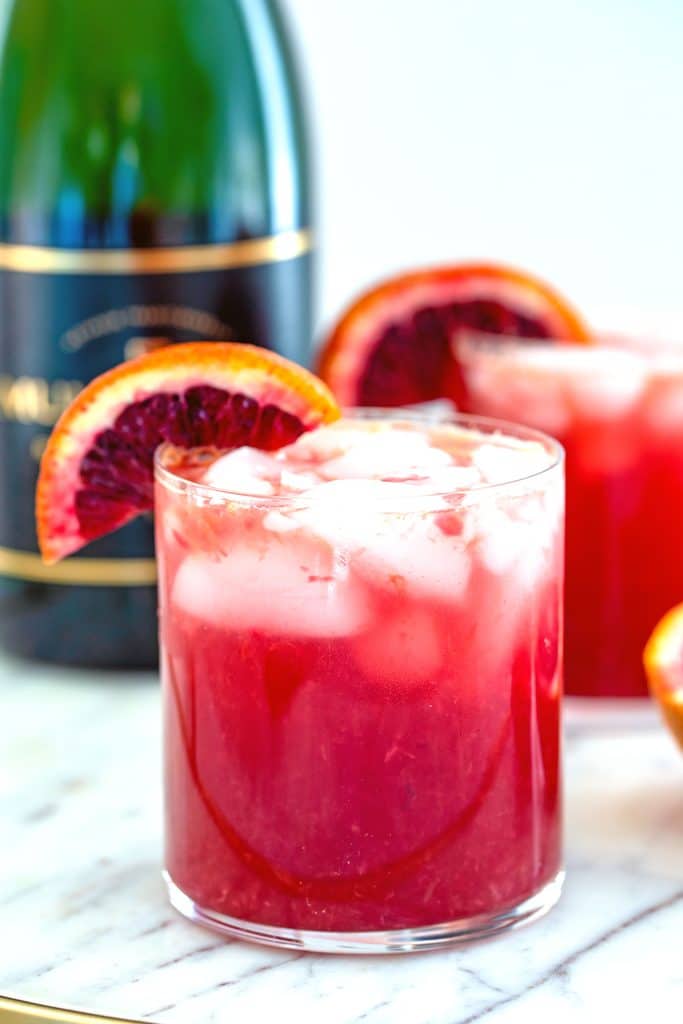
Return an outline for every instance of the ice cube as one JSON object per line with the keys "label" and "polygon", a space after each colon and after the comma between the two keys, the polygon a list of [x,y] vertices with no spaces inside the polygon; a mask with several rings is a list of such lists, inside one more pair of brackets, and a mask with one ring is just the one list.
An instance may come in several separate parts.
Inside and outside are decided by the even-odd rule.
{"label": "ice cube", "polygon": [[348,478],[367,479],[405,479],[428,477],[434,469],[451,465],[452,461],[447,452],[430,445],[425,434],[414,430],[397,428],[360,437],[359,441],[339,456],[323,464],[319,472],[328,479],[333,480]]}
{"label": "ice cube", "polygon": [[201,479],[201,483],[232,493],[261,497],[272,496],[275,492],[281,468],[278,462],[270,454],[245,446],[233,450],[217,459],[206,471]]}
{"label": "ice cube", "polygon": [[[283,462],[294,468],[299,463],[314,466],[341,455],[348,449],[359,443],[360,428],[347,421],[335,422],[304,433],[293,443],[279,450],[275,455],[276,460]],[[361,437],[368,436],[362,432]]]}
{"label": "ice cube", "polygon": [[435,679],[442,665],[443,655],[438,629],[433,617],[428,611],[408,605],[402,612],[374,624],[371,629],[356,638],[353,643],[354,658],[364,675],[384,683],[411,685],[429,683]]}
{"label": "ice cube", "polygon": [[553,459],[542,446],[542,444],[530,443],[517,446],[488,443],[483,444],[474,450],[472,457],[473,463],[488,484],[504,484],[529,477],[547,468]]}
{"label": "ice cube", "polygon": [[428,488],[422,488],[418,482],[364,480],[351,478],[324,482],[311,489],[302,499],[300,504],[286,512],[317,536],[324,539],[335,549],[353,551],[371,544],[376,536],[382,534],[394,514],[402,511],[404,518],[432,511],[439,511],[451,507],[440,495],[432,496]]}
{"label": "ice cube", "polygon": [[311,533],[325,541],[337,552],[349,552],[365,545],[375,532],[381,528],[383,517],[377,495],[387,486],[378,481],[352,480],[340,480],[320,483],[305,494],[298,505],[288,510],[286,514]]}
{"label": "ice cube", "polygon": [[554,437],[563,438],[571,428],[573,420],[572,412],[562,381],[537,378],[526,382],[518,381],[513,385],[515,389],[508,404],[503,408],[491,413],[516,422],[521,421],[526,425],[543,431]]}
{"label": "ice cube", "polygon": [[286,533],[300,528],[300,525],[295,518],[277,510],[270,510],[263,518],[263,525],[266,530],[277,533]]}
{"label": "ice cube", "polygon": [[600,420],[623,416],[634,406],[644,391],[646,383],[646,364],[642,357],[614,349],[590,346],[583,355],[583,360],[577,362],[567,376],[567,391],[572,407],[582,415]]}
{"label": "ice cube", "polygon": [[320,484],[305,496],[306,506],[287,513],[315,536],[323,539],[342,557],[346,558],[357,571],[380,586],[402,586],[414,593],[425,594],[446,600],[459,599],[468,584],[470,562],[460,538],[446,535],[438,526],[435,513],[451,510],[452,506],[444,499],[424,492],[416,483],[345,479]]}
{"label": "ice cube", "polygon": [[368,619],[368,602],[363,586],[349,573],[348,566],[333,559],[328,551],[290,536],[281,537],[276,534],[264,534],[261,543],[235,545],[227,557],[219,560],[201,555],[189,555],[181,564],[173,583],[172,602],[185,612],[227,631],[252,630],[281,635],[323,638],[351,635],[363,629]]}
{"label": "ice cube", "polygon": [[467,536],[473,538],[472,550],[489,572],[497,576],[508,576],[519,589],[529,589],[534,586],[547,562],[550,548],[557,524],[548,517],[545,502],[539,498],[534,503],[527,499],[509,499],[503,507],[496,500],[489,497],[486,501],[470,509],[467,525]]}
{"label": "ice cube", "polygon": [[495,519],[495,524],[483,533],[480,539],[479,550],[482,561],[492,573],[501,575],[509,572],[522,561],[529,538],[528,527],[508,519],[509,518],[502,514]]}
{"label": "ice cube", "polygon": [[377,420],[360,422],[347,421],[323,427],[303,435],[293,444],[281,450],[276,457],[297,473],[300,466],[311,469],[330,480],[353,478],[363,479],[410,478],[429,475],[432,469],[449,465],[452,461],[448,453],[431,444],[429,436],[421,429],[415,427],[408,421],[402,422]]}
{"label": "ice cube", "polygon": [[546,343],[511,344],[481,357],[474,356],[475,368],[498,373],[497,385],[508,396],[513,390],[517,401],[524,400],[517,408],[524,421],[553,433],[556,426],[553,407],[560,411],[560,418],[564,423],[568,412],[570,416],[576,413],[602,419],[621,415],[632,406],[641,394],[645,385],[646,367],[643,357],[617,348],[600,345],[550,345]]}
{"label": "ice cube", "polygon": [[282,491],[287,493],[294,494],[303,493],[309,490],[317,484],[321,482],[321,478],[313,472],[301,470],[297,472],[287,468],[283,468],[281,473],[280,482]]}
{"label": "ice cube", "polygon": [[367,546],[358,553],[353,563],[364,576],[382,586],[397,586],[414,595],[426,596],[449,602],[461,600],[467,589],[472,564],[463,537],[446,534],[440,529],[432,515],[422,516],[409,513],[407,515],[390,517],[368,542]]}
{"label": "ice cube", "polygon": [[683,423],[683,374],[669,378],[656,379],[651,383],[644,409],[644,414],[648,423],[655,431],[665,433],[672,431],[679,431]]}
{"label": "ice cube", "polygon": [[[527,343],[516,343],[512,340],[491,343],[471,336],[461,336],[456,341],[456,347],[463,367],[467,388],[472,396],[474,406],[480,413],[513,421],[521,420],[526,424],[562,437],[570,426],[572,417],[565,391],[563,369],[573,365],[572,349],[580,347]],[[569,361],[557,352],[560,348],[570,350]]]}

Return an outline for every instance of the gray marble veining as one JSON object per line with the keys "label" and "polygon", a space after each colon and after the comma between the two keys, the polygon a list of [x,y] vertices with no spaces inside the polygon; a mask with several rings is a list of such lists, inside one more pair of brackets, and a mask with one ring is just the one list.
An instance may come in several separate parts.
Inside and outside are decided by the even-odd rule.
{"label": "gray marble veining", "polygon": [[159,874],[161,847],[158,690],[154,679],[89,674],[0,660],[0,952],[0,992],[21,998],[169,1024],[249,1024],[272,1019],[299,1024],[445,1024],[594,1021],[683,1021],[683,761],[651,710],[606,717],[598,727],[584,711],[569,714],[567,733],[567,883],[560,905],[544,920],[493,939],[441,952],[386,958],[333,957],[278,951],[223,940],[178,918],[167,905]]}

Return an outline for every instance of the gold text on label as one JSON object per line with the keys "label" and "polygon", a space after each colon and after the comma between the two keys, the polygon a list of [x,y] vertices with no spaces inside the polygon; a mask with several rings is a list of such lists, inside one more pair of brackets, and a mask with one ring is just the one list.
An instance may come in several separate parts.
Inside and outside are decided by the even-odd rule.
{"label": "gold text on label", "polygon": [[106,310],[71,327],[60,337],[60,347],[69,352],[79,351],[87,344],[131,328],[138,329],[152,328],[157,335],[165,335],[167,342],[172,340],[167,333],[176,329],[186,331],[198,339],[229,340],[233,337],[233,330],[216,316],[202,309],[176,305],[146,305],[139,304]]}
{"label": "gold text on label", "polygon": [[82,382],[73,380],[58,380],[48,381],[44,378],[24,376],[16,378],[3,374],[0,378],[0,419],[28,424],[37,424],[51,427],[83,387]]}

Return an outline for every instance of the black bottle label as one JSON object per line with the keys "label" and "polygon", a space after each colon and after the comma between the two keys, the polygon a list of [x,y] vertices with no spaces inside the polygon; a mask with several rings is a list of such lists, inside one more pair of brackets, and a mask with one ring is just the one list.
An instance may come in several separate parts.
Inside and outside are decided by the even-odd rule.
{"label": "black bottle label", "polygon": [[225,245],[123,250],[71,250],[0,244],[0,578],[88,587],[150,585],[155,579],[150,522],[142,520],[88,547],[84,552],[54,567],[44,567],[37,553],[34,516],[34,497],[39,459],[48,434],[63,409],[86,382],[118,362],[168,342],[198,339],[247,341],[272,348],[297,361],[306,362],[310,337],[309,308],[309,237],[306,230]]}

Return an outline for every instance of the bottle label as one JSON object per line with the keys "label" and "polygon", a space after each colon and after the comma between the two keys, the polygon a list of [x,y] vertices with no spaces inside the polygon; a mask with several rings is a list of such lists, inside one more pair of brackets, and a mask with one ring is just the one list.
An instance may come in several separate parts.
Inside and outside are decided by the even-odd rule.
{"label": "bottle label", "polygon": [[43,565],[38,554],[35,534],[34,499],[39,460],[52,425],[86,382],[115,364],[172,341],[228,340],[252,342],[276,350],[300,363],[306,361],[310,336],[309,309],[309,232],[299,231],[223,245],[121,250],[68,250],[0,243],[0,576],[41,582],[103,586],[147,586],[155,581],[151,525],[148,516],[91,545],[81,554],[51,568]]}

